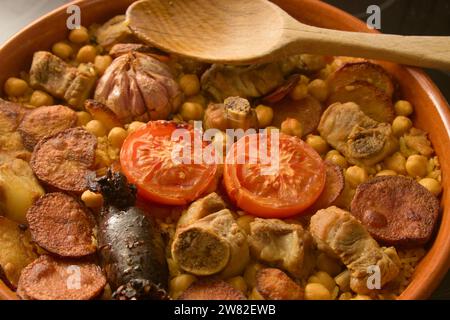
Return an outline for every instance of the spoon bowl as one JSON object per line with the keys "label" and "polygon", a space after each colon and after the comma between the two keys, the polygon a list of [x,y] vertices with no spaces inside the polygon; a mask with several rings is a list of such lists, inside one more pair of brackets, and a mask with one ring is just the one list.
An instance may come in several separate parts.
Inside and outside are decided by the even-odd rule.
{"label": "spoon bowl", "polygon": [[167,51],[192,58],[214,63],[243,64],[265,62],[280,59],[293,54],[306,53],[323,55],[350,56],[382,60],[417,66],[450,70],[450,37],[412,36],[405,36],[338,31],[310,26],[297,21],[276,5],[266,0],[140,0],[131,5],[127,12],[128,25],[142,41]]}

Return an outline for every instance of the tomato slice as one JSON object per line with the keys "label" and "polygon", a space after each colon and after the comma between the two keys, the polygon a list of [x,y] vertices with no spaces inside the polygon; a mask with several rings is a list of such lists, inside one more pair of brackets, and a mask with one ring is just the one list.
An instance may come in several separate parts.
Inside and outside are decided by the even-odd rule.
{"label": "tomato slice", "polygon": [[[174,161],[173,156],[179,154],[178,150],[183,146],[190,143],[191,159],[194,155],[194,131],[192,126],[185,124],[179,124],[169,121],[151,121],[128,136],[121,149],[120,160],[122,170],[130,182],[136,185],[138,189],[138,195],[157,203],[172,205],[181,205],[189,203],[201,196],[215,181],[217,170],[217,164],[207,164],[202,161],[191,161],[191,163],[183,163],[179,161]],[[182,137],[174,139],[172,135],[176,129],[185,129],[189,141],[184,141]],[[200,140],[203,147],[208,144]]]}
{"label": "tomato slice", "polygon": [[[254,157],[261,158],[260,148],[264,146],[260,143],[262,136],[258,134],[245,136],[232,145],[226,159],[224,170],[224,182],[227,192],[236,205],[250,214],[266,218],[282,218],[292,216],[300,213],[313,204],[320,195],[325,185],[326,176],[324,163],[318,153],[299,138],[286,135],[279,133],[278,148],[272,148],[271,139],[267,139],[268,159],[274,159],[273,151],[279,153],[278,169],[269,174],[262,171],[272,165],[266,161],[255,161]],[[258,142],[256,149],[252,150],[250,141],[255,138]],[[244,154],[245,162],[239,161],[238,155]]]}

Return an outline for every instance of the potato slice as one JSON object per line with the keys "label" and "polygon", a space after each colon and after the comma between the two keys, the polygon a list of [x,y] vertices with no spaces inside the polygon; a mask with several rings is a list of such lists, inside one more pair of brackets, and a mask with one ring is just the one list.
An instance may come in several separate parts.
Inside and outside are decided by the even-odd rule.
{"label": "potato slice", "polygon": [[322,107],[319,101],[311,97],[307,97],[299,101],[295,101],[289,98],[286,98],[279,102],[272,105],[274,112],[274,116],[273,120],[272,125],[280,127],[282,122],[288,118],[293,118],[299,121],[303,126],[303,134],[306,135],[316,130],[321,118],[322,111]]}
{"label": "potato slice", "polygon": [[29,165],[26,161],[19,159],[14,159],[0,165],[0,211],[7,217],[19,223],[26,224],[26,215],[27,211],[38,198],[44,194],[44,191],[35,177]]}
{"label": "potato slice", "polygon": [[29,232],[20,227],[18,223],[4,217],[0,217],[0,266],[3,270],[8,281],[13,287],[17,287],[20,275],[23,269],[30,263],[38,257],[34,247],[31,242],[31,237]]}
{"label": "potato slice", "polygon": [[213,279],[203,279],[195,282],[185,291],[181,295],[177,300],[246,300],[246,299],[242,292],[236,289],[226,282],[221,280]]}
{"label": "potato slice", "polygon": [[384,92],[387,96],[391,98],[394,92],[394,84],[388,73],[379,65],[365,61],[363,62],[353,62],[344,64],[343,66],[339,68],[332,74],[330,76],[327,81],[329,86],[330,92],[334,92],[339,88],[344,87],[356,81],[365,81],[372,84]]}
{"label": "potato slice", "polygon": [[114,113],[114,112],[110,110],[107,106],[101,103],[94,100],[85,100],[85,106],[86,110],[91,114],[92,118],[99,121],[106,127],[108,131],[115,127],[122,127],[123,124],[121,122]]}
{"label": "potato slice", "polygon": [[353,102],[359,105],[361,110],[368,116],[379,122],[391,123],[393,120],[395,115],[391,98],[383,91],[371,83],[364,81],[356,81],[338,88],[329,96],[328,105],[338,102],[344,103],[349,102]]}
{"label": "potato slice", "polygon": [[27,149],[32,151],[36,144],[44,137],[55,134],[64,130],[75,126],[77,122],[77,115],[73,110],[65,106],[59,105],[55,105],[53,106],[45,106],[37,108],[26,114],[18,128],[23,140],[24,145]]}
{"label": "potato slice", "polygon": [[326,208],[332,204],[340,196],[344,189],[345,182],[344,178],[343,171],[341,167],[328,161],[325,161],[326,175],[326,182],[325,187],[321,194],[312,207],[307,210],[313,214],[318,210]]}

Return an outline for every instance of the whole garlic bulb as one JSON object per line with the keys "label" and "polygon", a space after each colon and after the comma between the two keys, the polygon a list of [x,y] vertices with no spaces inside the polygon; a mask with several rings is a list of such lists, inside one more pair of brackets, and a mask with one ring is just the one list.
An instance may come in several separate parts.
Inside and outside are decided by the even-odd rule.
{"label": "whole garlic bulb", "polygon": [[143,53],[135,52],[130,52],[116,58],[101,78],[97,86],[94,99],[104,104],[115,113],[119,120],[124,123],[128,123],[134,120],[144,121],[166,119],[173,112],[174,112],[182,100],[182,92],[178,84],[174,79],[168,66],[156,59]]}

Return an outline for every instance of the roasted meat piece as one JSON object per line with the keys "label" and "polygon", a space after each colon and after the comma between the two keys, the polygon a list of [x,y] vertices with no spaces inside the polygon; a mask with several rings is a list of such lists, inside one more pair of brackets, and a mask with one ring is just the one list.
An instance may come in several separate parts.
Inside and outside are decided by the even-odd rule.
{"label": "roasted meat piece", "polygon": [[302,228],[301,224],[290,224],[278,219],[266,219],[256,218],[250,225],[250,229],[249,242],[252,255],[258,259],[270,265],[283,269],[295,277],[299,278],[308,274],[314,266],[313,250],[313,242],[310,233]]}
{"label": "roasted meat piece", "polygon": [[352,290],[358,293],[365,294],[372,292],[368,282],[369,278],[373,273],[373,271],[379,268],[380,274],[380,283],[381,287],[395,278],[399,272],[399,265],[397,265],[396,259],[391,258],[391,254],[387,254],[370,235],[363,225],[350,213],[334,206],[326,209],[320,210],[311,218],[310,225],[310,231],[318,245],[319,249],[339,258],[347,267],[351,273],[350,286]]}
{"label": "roasted meat piece", "polygon": [[351,102],[343,104],[337,103],[330,106],[324,113],[319,124],[318,130],[321,136],[332,146],[345,155],[349,162],[356,164],[360,164],[370,166],[382,160],[394,152],[398,145],[398,141],[394,136],[390,125],[386,123],[379,123],[369,117],[363,113],[357,104]]}
{"label": "roasted meat piece", "polygon": [[58,98],[63,99],[70,105],[76,107],[81,107],[84,102],[89,96],[95,84],[97,77],[93,67],[88,66],[81,70],[70,66],[62,60],[49,52],[43,51],[39,51],[34,54],[33,60],[30,72],[30,83],[33,88],[43,90]]}
{"label": "roasted meat piece", "polygon": [[209,215],[183,228],[179,228],[175,235],[172,246],[172,256],[181,268],[186,271],[201,276],[216,274],[220,274],[221,277],[226,278],[238,275],[243,271],[249,260],[249,250],[246,235],[237,224],[231,212],[227,208],[220,211]]}
{"label": "roasted meat piece", "polygon": [[95,92],[95,100],[108,106],[123,123],[128,123],[134,120],[146,121],[153,120],[166,119],[171,113],[175,111],[181,101],[182,94],[178,84],[174,79],[168,66],[154,58],[148,55],[141,53],[132,51],[116,58],[103,75],[99,82]]}
{"label": "roasted meat piece", "polygon": [[238,97],[227,97],[223,104],[210,104],[205,112],[204,121],[204,125],[205,129],[215,128],[224,131],[227,129],[241,129],[246,130],[250,128],[258,128],[258,121],[255,110],[251,108],[250,103],[246,99]]}
{"label": "roasted meat piece", "polygon": [[198,220],[210,214],[214,213],[223,209],[226,207],[224,202],[220,196],[214,192],[206,196],[197,200],[191,204],[187,210],[182,215],[178,221],[177,227],[180,228],[188,225],[193,223]]}
{"label": "roasted meat piece", "polygon": [[133,42],[136,40],[131,31],[128,27],[126,23],[126,19],[125,15],[119,15],[114,17],[101,26],[95,31],[94,35],[96,39],[97,43],[107,50],[111,49],[115,44],[123,42]]}

